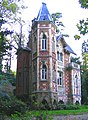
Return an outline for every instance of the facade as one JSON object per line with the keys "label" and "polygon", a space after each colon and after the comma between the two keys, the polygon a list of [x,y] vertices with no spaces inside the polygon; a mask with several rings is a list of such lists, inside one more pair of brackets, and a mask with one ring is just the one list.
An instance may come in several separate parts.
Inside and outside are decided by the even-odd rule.
{"label": "facade", "polygon": [[48,103],[52,103],[62,101],[65,103],[70,102],[75,104],[77,102],[81,103],[81,89],[80,70],[80,65],[76,63],[71,62],[71,54],[75,54],[74,52],[66,42],[62,35],[57,35],[56,37],[56,25],[53,23],[52,18],[49,12],[45,3],[42,3],[42,5],[39,11],[37,18],[33,19],[32,24],[31,31],[28,44],[26,48],[22,48],[18,51],[17,68],[17,77],[16,82],[17,80],[16,89],[16,93],[18,96],[23,95],[28,95],[31,99],[32,95],[34,97],[32,99],[40,101],[43,103],[43,101],[46,101]]}

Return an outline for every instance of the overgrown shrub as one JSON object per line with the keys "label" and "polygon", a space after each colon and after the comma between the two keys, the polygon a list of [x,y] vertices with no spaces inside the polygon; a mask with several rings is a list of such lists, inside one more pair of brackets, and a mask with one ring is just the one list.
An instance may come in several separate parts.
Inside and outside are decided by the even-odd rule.
{"label": "overgrown shrub", "polygon": [[79,109],[79,106],[75,105],[66,105],[66,110],[75,110]]}
{"label": "overgrown shrub", "polygon": [[65,110],[66,109],[66,105],[64,104],[58,104],[57,109],[60,110]]}
{"label": "overgrown shrub", "polygon": [[79,109],[79,106],[75,105],[68,105],[62,104],[58,104],[58,105],[57,109],[60,110],[75,110]]}
{"label": "overgrown shrub", "polygon": [[15,114],[16,112],[25,113],[26,109],[26,104],[23,102],[19,100],[13,96],[10,100],[4,99],[4,101],[1,97],[0,100],[0,113],[2,113],[8,115]]}

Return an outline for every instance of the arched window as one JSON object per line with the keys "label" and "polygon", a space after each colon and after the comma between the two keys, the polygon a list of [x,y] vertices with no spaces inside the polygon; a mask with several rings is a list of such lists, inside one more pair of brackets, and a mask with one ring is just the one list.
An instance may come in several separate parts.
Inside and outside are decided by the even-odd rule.
{"label": "arched window", "polygon": [[60,61],[63,61],[63,55],[64,54],[60,53]]}
{"label": "arched window", "polygon": [[41,50],[46,50],[46,42],[47,38],[45,34],[43,34],[41,47],[43,49]]}
{"label": "arched window", "polygon": [[47,78],[47,69],[46,65],[43,65],[42,68],[41,72],[41,76],[42,80],[46,80]]}

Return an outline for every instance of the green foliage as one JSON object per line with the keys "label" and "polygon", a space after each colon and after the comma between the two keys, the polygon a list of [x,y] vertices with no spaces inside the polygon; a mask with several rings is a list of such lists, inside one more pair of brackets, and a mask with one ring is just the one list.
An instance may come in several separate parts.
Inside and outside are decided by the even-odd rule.
{"label": "green foliage", "polygon": [[[59,12],[55,13],[54,13],[51,15],[54,23],[56,26],[56,32],[62,34],[63,29],[65,26],[64,25],[60,20],[61,16],[62,18],[62,13],[57,13]],[[65,34],[62,35],[65,37],[69,37],[69,35]]]}
{"label": "green foliage", "polygon": [[44,111],[40,110],[41,111],[37,111],[33,110],[35,111],[27,111],[25,115],[19,114],[19,113],[11,115],[11,120],[52,120],[54,118],[48,114],[48,111]]}
{"label": "green foliage", "polygon": [[[54,13],[51,15],[54,23],[57,21],[58,21],[58,19],[62,17],[62,13]],[[59,24],[59,23],[58,22],[58,24]]]}
{"label": "green foliage", "polygon": [[56,31],[57,33],[61,32],[60,27],[60,26],[64,27],[63,23],[60,21],[58,20],[62,17],[62,13],[54,13],[51,15],[54,23],[55,23],[56,27]]}
{"label": "green foliage", "polygon": [[[15,114],[11,114],[11,117],[9,117],[9,120],[30,120],[34,119],[41,120],[53,120],[53,116],[58,115],[73,115],[77,114],[75,115],[80,114],[87,113],[88,111],[88,106],[83,106],[85,105],[81,106],[75,105],[71,105],[69,106],[68,106],[67,110],[62,109],[60,110],[41,110],[37,111],[39,110],[35,111],[37,110],[29,111],[29,110],[25,112],[27,113],[23,114],[19,113],[21,112],[16,112]],[[72,107],[74,106],[74,108]]]}
{"label": "green foliage", "polygon": [[26,104],[19,100],[13,96],[12,96],[10,100],[0,98],[0,113],[2,113],[7,115],[16,114],[14,113],[19,112],[23,114],[26,110]]}
{"label": "green foliage", "polygon": [[9,30],[4,26],[2,25],[4,24],[8,24],[8,18],[9,20],[9,24],[11,20],[12,22],[12,16],[16,13],[17,9],[18,8],[16,2],[15,4],[16,0],[15,2],[12,0],[1,0],[0,3],[0,64],[1,64],[4,58],[2,57],[8,55],[9,57],[9,51],[12,50],[12,46],[10,44],[10,40],[7,39],[7,35],[11,35],[13,32]]}
{"label": "green foliage", "polygon": [[0,84],[3,82],[9,82],[9,83],[13,85],[11,86],[15,86],[16,84],[16,76],[12,73],[8,73],[0,72]]}
{"label": "green foliage", "polygon": [[16,12],[18,8],[17,4],[15,2],[7,0],[3,0],[1,4],[4,9],[8,10],[13,13],[17,13]]}
{"label": "green foliage", "polygon": [[56,109],[59,110],[75,110],[79,109],[79,106],[70,104],[58,104]]}
{"label": "green foliage", "polygon": [[85,53],[81,56],[84,58],[82,58],[83,60],[83,64],[81,66],[81,70],[84,71],[88,70],[88,62],[87,64],[88,58],[88,54],[86,53]]}
{"label": "green foliage", "polygon": [[87,104],[88,106],[88,70],[87,70],[83,72],[82,75],[82,104]]}
{"label": "green foliage", "polygon": [[79,24],[77,24],[77,27],[80,32],[80,34],[85,35],[87,32],[88,34],[88,17],[85,21],[84,19],[79,21]]}
{"label": "green foliage", "polygon": [[65,67],[65,70],[68,71],[72,70],[74,68],[70,65],[69,65]]}
{"label": "green foliage", "polygon": [[79,4],[80,3],[82,8],[88,8],[88,0],[79,0]]}
{"label": "green foliage", "polygon": [[81,38],[80,35],[76,35],[74,36],[75,40],[79,40]]}
{"label": "green foliage", "polygon": [[[79,21],[80,22],[76,25],[80,33],[80,34],[84,35],[88,33],[88,18],[86,18],[86,20],[83,19]],[[88,9],[88,0],[79,0],[79,4],[80,3],[82,8],[84,8]],[[76,35],[73,37],[77,40],[79,40],[81,38],[80,35]]]}
{"label": "green foliage", "polygon": [[76,58],[72,57],[71,58],[71,62],[78,63],[76,64],[81,64],[80,59],[79,61],[80,57],[74,57]]}

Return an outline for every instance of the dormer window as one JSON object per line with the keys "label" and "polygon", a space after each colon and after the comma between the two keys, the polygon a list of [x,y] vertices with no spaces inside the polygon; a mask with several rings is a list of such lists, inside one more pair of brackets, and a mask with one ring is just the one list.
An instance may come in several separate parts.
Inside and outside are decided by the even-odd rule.
{"label": "dormer window", "polygon": [[46,44],[47,38],[45,34],[43,34],[41,47],[43,49],[41,50],[46,50]]}

